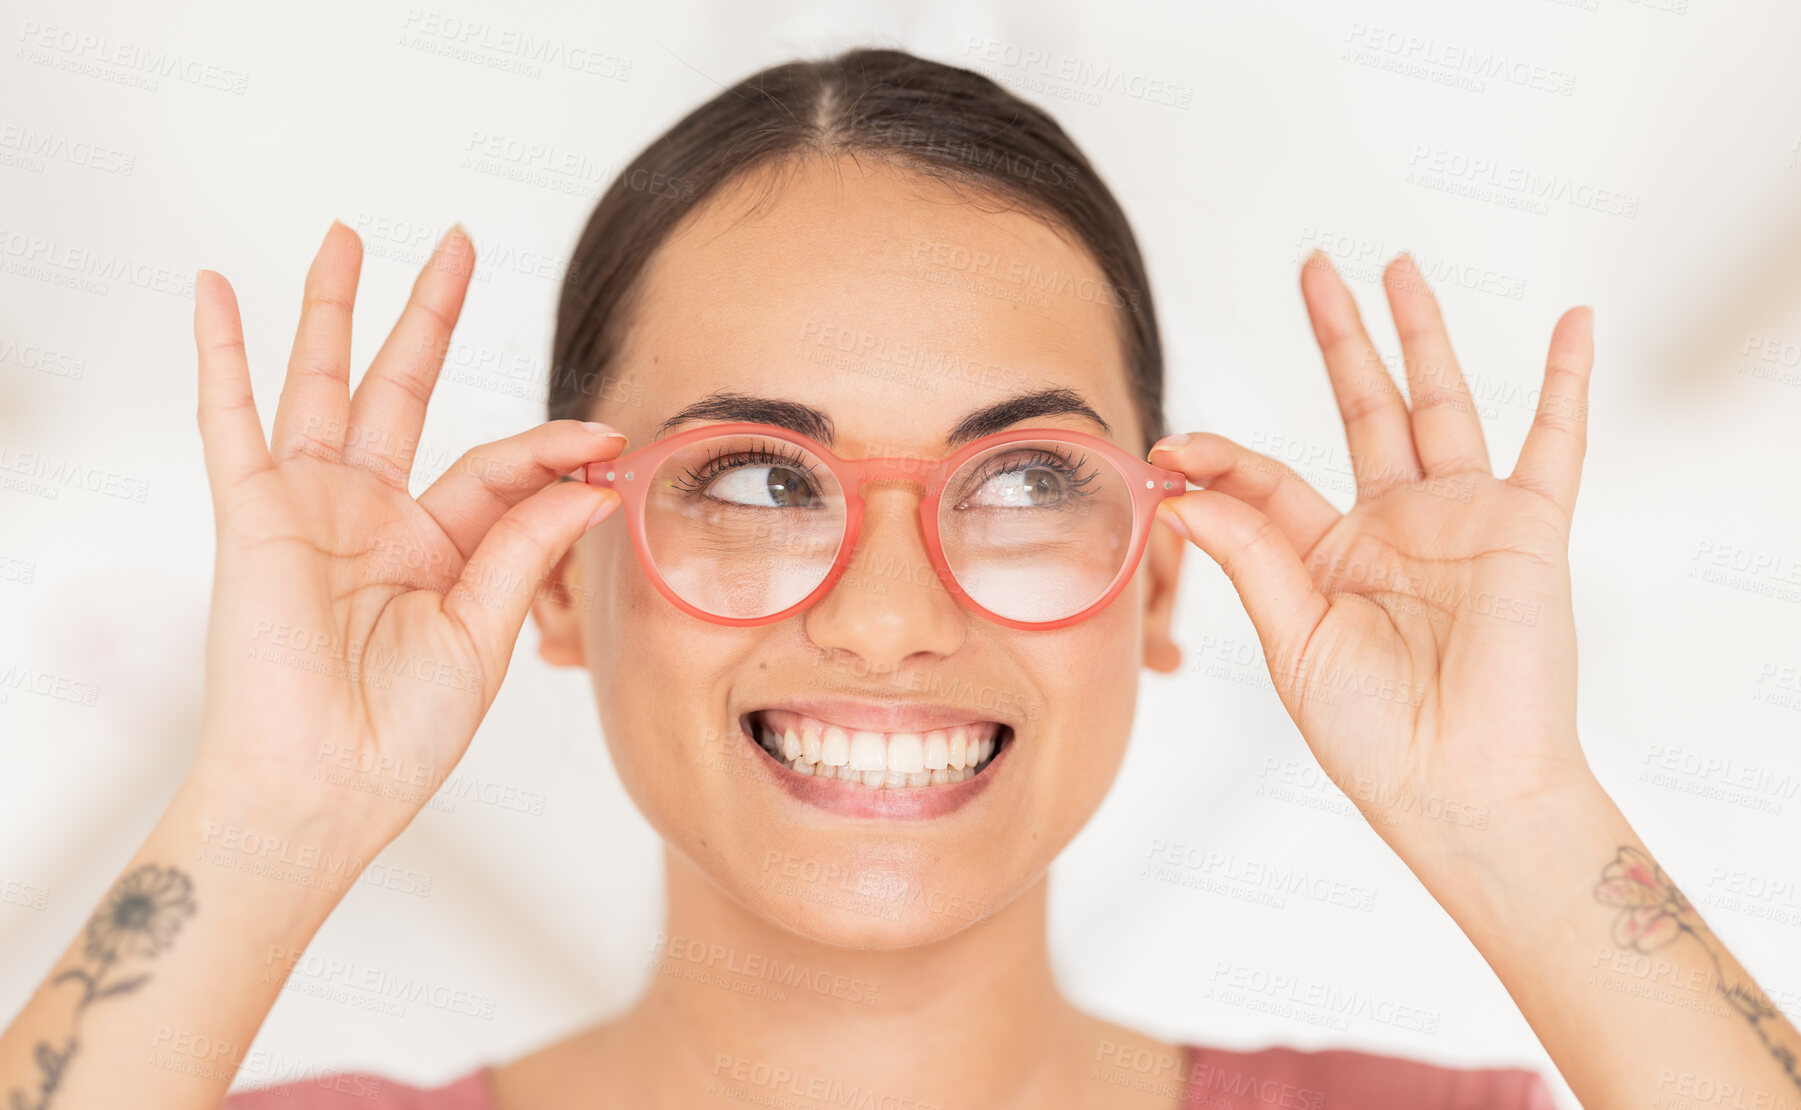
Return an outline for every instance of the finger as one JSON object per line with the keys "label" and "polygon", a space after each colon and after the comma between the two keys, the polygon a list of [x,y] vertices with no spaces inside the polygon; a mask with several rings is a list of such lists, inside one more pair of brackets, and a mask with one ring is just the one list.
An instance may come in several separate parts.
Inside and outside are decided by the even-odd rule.
{"label": "finger", "polygon": [[1408,385],[1413,442],[1421,465],[1430,474],[1458,474],[1477,469],[1487,475],[1491,469],[1479,416],[1451,346],[1438,303],[1409,255],[1401,254],[1384,271],[1384,285],[1402,347]]}
{"label": "finger", "polygon": [[1330,607],[1279,528],[1267,517],[1248,504],[1215,490],[1191,491],[1160,503],[1158,517],[1187,536],[1218,563],[1232,582],[1256,630],[1274,674],[1298,673],[1303,661],[1296,657]]}
{"label": "finger", "polygon": [[473,246],[459,224],[445,234],[415,281],[407,306],[351,398],[346,443],[346,459],[384,474],[399,488],[405,488],[430,400],[450,336],[461,311],[474,263]]}
{"label": "finger", "polygon": [[493,676],[489,692],[504,674],[526,615],[552,567],[584,532],[620,505],[618,492],[581,483],[557,483],[520,502],[495,521],[443,601],[445,613],[462,625],[480,657],[484,674]]}
{"label": "finger", "polygon": [[469,558],[502,515],[538,491],[585,463],[615,458],[626,444],[625,436],[604,424],[564,419],[541,424],[512,437],[477,447],[466,453],[418,497],[418,503],[436,521],[464,557]]}
{"label": "finger", "polygon": [[359,238],[349,228],[334,220],[309,270],[304,288],[302,312],[272,432],[272,457],[279,461],[302,453],[335,460],[341,457],[348,407],[348,374],[351,340],[351,314],[363,255]]}
{"label": "finger", "polygon": [[1171,436],[1152,447],[1153,464],[1183,472],[1189,480],[1249,504],[1271,520],[1303,558],[1342,516],[1319,492],[1286,465],[1212,433],[1192,433],[1185,437]]}
{"label": "finger", "polygon": [[1345,427],[1350,454],[1360,493],[1374,493],[1391,483],[1415,479],[1420,474],[1406,405],[1363,326],[1355,301],[1322,251],[1315,251],[1303,266],[1301,284],[1312,327],[1325,362]]}
{"label": "finger", "polygon": [[1585,306],[1569,310],[1560,318],[1551,338],[1540,402],[1509,483],[1543,494],[1561,508],[1567,517],[1573,513],[1586,446],[1586,427],[1588,412],[1588,388],[1593,362],[1592,309]]}
{"label": "finger", "polygon": [[198,355],[198,418],[207,473],[216,500],[233,485],[272,465],[254,400],[237,300],[229,282],[216,272],[202,269],[196,276],[195,336]]}

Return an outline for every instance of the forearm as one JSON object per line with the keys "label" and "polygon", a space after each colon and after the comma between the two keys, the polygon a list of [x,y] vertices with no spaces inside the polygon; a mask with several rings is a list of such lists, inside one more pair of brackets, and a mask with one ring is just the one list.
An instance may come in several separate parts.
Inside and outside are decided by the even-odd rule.
{"label": "forearm", "polygon": [[181,790],[82,930],[0,1038],[0,1103],[37,1110],[128,1105],[144,1110],[196,1110],[217,1107],[285,979],[292,960],[302,951],[366,863],[332,846],[346,841],[335,820],[278,820],[267,807],[253,806],[232,790],[207,788],[190,780]]}
{"label": "forearm", "polygon": [[1653,868],[1651,855],[1598,782],[1587,777],[1513,813],[1501,812],[1477,840],[1481,847],[1415,869],[1497,973],[1583,1106],[1589,1110],[1700,1107],[1776,1108],[1801,1102],[1801,1038],[1668,879]]}

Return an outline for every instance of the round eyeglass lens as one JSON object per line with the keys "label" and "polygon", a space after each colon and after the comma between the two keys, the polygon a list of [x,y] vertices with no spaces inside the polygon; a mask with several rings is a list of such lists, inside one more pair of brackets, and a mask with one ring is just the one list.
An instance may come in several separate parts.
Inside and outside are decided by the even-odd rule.
{"label": "round eyeglass lens", "polygon": [[1134,520],[1133,497],[1127,480],[1111,462],[1080,445],[1052,440],[1011,442],[976,454],[951,475],[940,497],[938,526],[945,559],[962,589],[977,603],[999,616],[1032,623],[1058,620],[1084,610],[1104,595],[1118,576],[1129,554]]}
{"label": "round eyeglass lens", "polygon": [[692,606],[715,616],[739,619],[765,617],[800,602],[826,579],[842,543],[846,516],[845,497],[825,462],[801,446],[767,436],[728,435],[699,440],[674,451],[653,474],[646,495],[644,533],[654,567],[673,591]]}

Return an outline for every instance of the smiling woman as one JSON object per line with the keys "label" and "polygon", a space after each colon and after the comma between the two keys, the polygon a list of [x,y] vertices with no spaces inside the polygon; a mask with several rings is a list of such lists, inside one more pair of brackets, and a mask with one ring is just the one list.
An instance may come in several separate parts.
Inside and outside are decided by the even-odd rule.
{"label": "smiling woman", "polygon": [[[258,966],[305,946],[342,893],[268,889],[228,868],[191,879],[182,868],[212,827],[242,826],[365,859],[400,833],[426,801],[307,777],[320,736],[385,768],[454,766],[493,699],[529,611],[546,661],[587,671],[617,774],[665,844],[670,948],[732,955],[703,974],[656,974],[630,1011],[427,1093],[361,1073],[231,1095],[225,1106],[538,1110],[623,1105],[1547,1107],[1545,1082],[1527,1069],[1461,1069],[1346,1051],[1241,1053],[1167,1042],[1081,1012],[1058,991],[1046,947],[1046,872],[1110,790],[1131,733],[1140,671],[1180,665],[1171,620],[1182,555],[1192,543],[1225,568],[1258,631],[1276,690],[1323,767],[1483,952],[1586,1105],[1651,1105],[1666,1061],[1766,1093],[1795,1082],[1796,1034],[1673,888],[1588,771],[1575,732],[1567,539],[1584,445],[1590,313],[1573,309],[1553,332],[1540,411],[1513,475],[1496,479],[1433,299],[1404,257],[1387,274],[1414,402],[1360,369],[1377,358],[1346,290],[1320,258],[1303,268],[1302,288],[1358,467],[1359,503],[1342,515],[1285,467],[1213,434],[1163,437],[1161,348],[1140,253],[1117,203],[1055,122],[980,75],[884,50],[757,73],[684,118],[619,175],[584,232],[559,309],[549,422],[471,454],[415,500],[406,494],[413,444],[473,267],[469,240],[453,230],[421,273],[408,309],[353,396],[347,354],[361,244],[334,224],[309,274],[300,331],[268,447],[254,412],[233,293],[209,271],[197,290],[201,422],[221,535],[202,744],[194,770],[108,905],[0,1042],[0,1079],[17,1106],[217,1106],[234,1069],[144,1068],[142,1048],[163,1033],[248,1044],[282,984]],[[1597,947],[1703,971],[1721,1004],[1682,1009],[1593,983]],[[365,685],[348,644],[421,654],[479,678],[455,688]],[[268,621],[337,630],[320,668],[268,667],[247,650]],[[1394,799],[1452,797],[1495,818],[1478,831]],[[1501,620],[1495,597],[1529,600],[1543,620]],[[1344,672],[1422,697],[1358,697]]]}

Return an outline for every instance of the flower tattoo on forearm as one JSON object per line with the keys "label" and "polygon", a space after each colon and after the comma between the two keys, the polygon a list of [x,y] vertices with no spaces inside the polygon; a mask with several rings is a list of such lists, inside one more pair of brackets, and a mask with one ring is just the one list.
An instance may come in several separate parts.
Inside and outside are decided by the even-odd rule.
{"label": "flower tattoo on forearm", "polygon": [[1693,937],[1714,966],[1713,986],[1733,1010],[1745,1019],[1797,1089],[1801,1089],[1801,1075],[1795,1050],[1771,1039],[1772,1024],[1779,1021],[1779,1012],[1754,982],[1729,982],[1720,958],[1721,946],[1685,896],[1651,858],[1637,847],[1621,846],[1615,859],[1605,868],[1593,896],[1603,904],[1621,907],[1612,932],[1617,947],[1645,953],[1661,949],[1685,935]]}
{"label": "flower tattoo on forearm", "polygon": [[196,910],[190,878],[178,868],[144,864],[120,879],[87,924],[83,949],[76,965],[55,975],[52,984],[77,983],[83,991],[71,1015],[68,1033],[61,1048],[40,1040],[33,1053],[41,1078],[34,1094],[16,1088],[9,1094],[6,1110],[48,1110],[71,1058],[79,1046],[78,1030],[83,1013],[95,1001],[136,991],[151,977],[146,973],[113,975],[116,968],[152,958],[168,948],[184,923]]}

